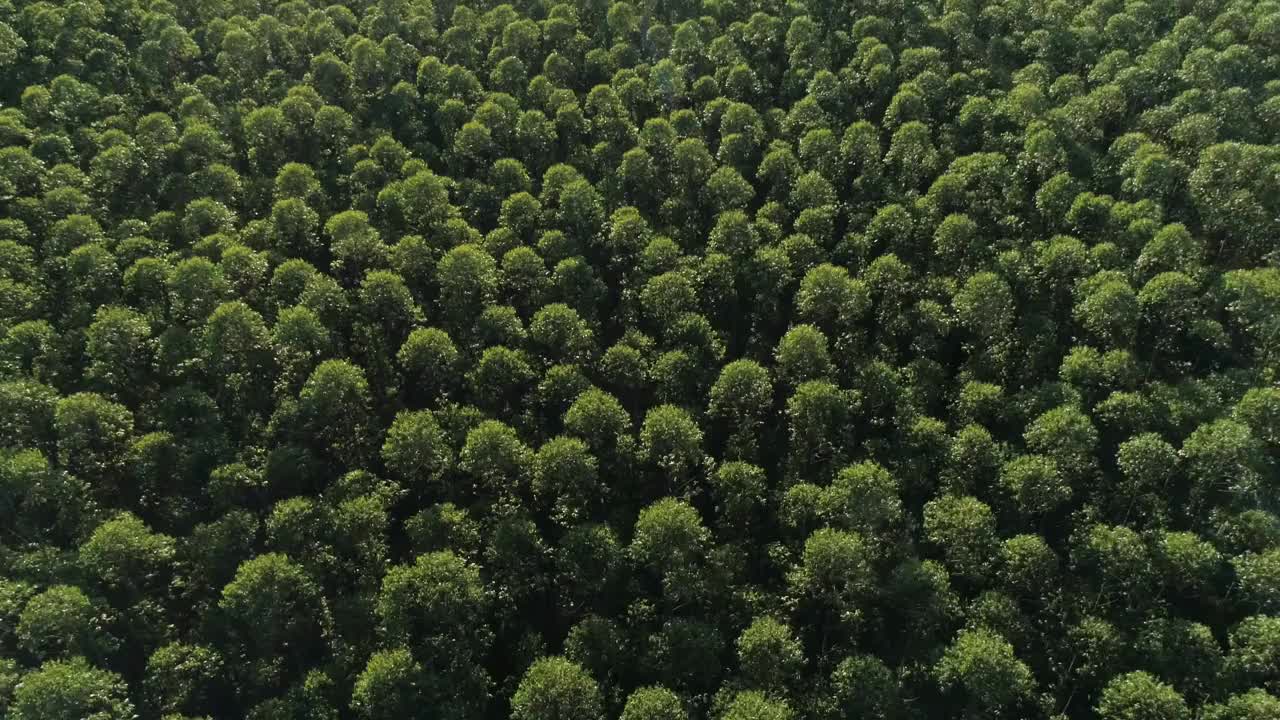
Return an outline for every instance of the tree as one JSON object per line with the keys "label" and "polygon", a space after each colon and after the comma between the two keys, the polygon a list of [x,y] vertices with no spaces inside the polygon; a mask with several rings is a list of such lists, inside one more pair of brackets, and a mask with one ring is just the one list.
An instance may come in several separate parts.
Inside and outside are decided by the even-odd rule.
{"label": "tree", "polygon": [[805,661],[803,649],[788,627],[773,618],[765,616],[756,619],[738,638],[737,647],[739,668],[746,686],[773,693],[785,693],[799,675]]}
{"label": "tree", "polygon": [[[1274,612],[1278,603],[1277,598],[1280,587],[1280,549],[1274,549],[1261,554],[1247,553],[1234,559],[1237,580],[1245,601],[1258,610],[1266,612]],[[1209,566],[1206,570],[1213,569],[1213,560],[1217,559],[1216,553],[1202,560],[1200,564]],[[1211,548],[1204,548],[1201,553],[1208,555]],[[1207,575],[1207,572],[1202,572],[1201,576]]]}
{"label": "tree", "polygon": [[863,282],[851,278],[846,269],[827,264],[822,264],[808,271],[803,278],[795,296],[795,307],[799,318],[811,322],[829,335],[847,332],[852,324],[870,308],[871,302],[868,290]]}
{"label": "tree", "polygon": [[733,698],[721,716],[722,720],[790,720],[793,716],[793,712],[785,701],[772,699],[762,692],[752,690],[739,692]]}
{"label": "tree", "polygon": [[1280,620],[1267,615],[1252,615],[1244,619],[1232,629],[1229,635],[1230,653],[1227,659],[1227,669],[1235,675],[1242,686],[1262,686],[1270,692],[1275,689],[1276,679],[1280,674]]}
{"label": "tree", "polygon": [[565,429],[570,433],[585,440],[594,452],[600,453],[613,450],[624,437],[628,437],[632,431],[632,421],[623,406],[615,397],[604,391],[597,388],[591,388],[579,395],[566,412],[564,416]]}
{"label": "tree", "polygon": [[1034,598],[1047,604],[1053,602],[1059,589],[1054,584],[1060,570],[1058,557],[1041,536],[1025,534],[1004,540],[1002,548],[1003,577],[1007,586],[1015,596]]}
{"label": "tree", "polygon": [[1190,717],[1190,713],[1184,700],[1172,687],[1157,680],[1148,673],[1139,671],[1118,676],[1108,683],[1097,706],[1099,717],[1108,720],[1176,720]]}
{"label": "tree", "polygon": [[941,157],[933,143],[931,133],[927,125],[919,121],[913,120],[902,125],[894,131],[887,151],[883,158],[883,162],[890,176],[896,179],[900,189],[904,191],[920,191],[927,179],[935,176],[942,162]]}
{"label": "tree", "polygon": [[1140,605],[1148,601],[1144,596],[1133,593],[1133,589],[1152,579],[1154,568],[1150,552],[1139,534],[1125,526],[1110,526],[1098,524],[1089,528],[1086,543],[1087,552],[1083,554],[1096,565],[1099,575],[1099,584],[1112,595],[1122,597],[1134,604]]}
{"label": "tree", "polygon": [[605,493],[605,489],[599,482],[597,461],[583,441],[575,438],[560,436],[549,441],[540,447],[534,457],[531,488],[535,498],[552,506],[552,518],[565,526],[570,526],[590,516],[592,510]]}
{"label": "tree", "polygon": [[0,453],[0,494],[7,536],[22,541],[38,539],[72,542],[82,534],[94,506],[88,483],[58,468],[38,450],[22,450]]}
{"label": "tree", "polygon": [[265,381],[271,374],[272,353],[268,330],[262,317],[254,310],[241,302],[229,302],[218,306],[205,322],[201,340],[203,357],[208,375],[221,379],[219,397],[233,413],[247,413],[262,406],[261,399],[269,392]]}
{"label": "tree", "polygon": [[1199,426],[1184,442],[1181,452],[1188,476],[1192,481],[1192,498],[1198,502],[1211,503],[1231,499],[1240,500],[1257,496],[1263,462],[1261,444],[1247,426],[1227,419],[1221,419]]}
{"label": "tree", "polygon": [[636,562],[658,576],[666,593],[676,600],[686,597],[698,590],[690,584],[697,582],[700,565],[708,548],[711,538],[696,509],[681,501],[671,498],[664,498],[643,509],[636,520],[629,552]]}
{"label": "tree", "polygon": [[1121,637],[1115,625],[1091,615],[1084,618],[1069,628],[1068,633],[1069,645],[1078,656],[1080,661],[1073,674],[1084,686],[1095,691],[1100,691],[1106,679],[1120,673],[1120,654],[1124,647],[1125,639]]}
{"label": "tree", "polygon": [[153,368],[155,349],[151,326],[142,315],[126,308],[104,306],[95,313],[94,320],[87,330],[85,350],[90,362],[84,374],[107,392],[121,399],[136,399],[141,388],[145,387]]}
{"label": "tree", "polygon": [[1277,425],[1273,422],[1280,419],[1280,389],[1272,388],[1252,388],[1243,395],[1232,412],[1233,419],[1248,425],[1254,435],[1265,442],[1270,453],[1274,454],[1280,447],[1280,436],[1275,429]]}
{"label": "tree", "polygon": [[861,462],[842,469],[825,491],[821,503],[822,514],[832,525],[856,531],[866,538],[873,538],[875,542],[888,548],[901,539],[900,534],[905,528],[905,515],[898,482],[884,467],[872,462]]}
{"label": "tree", "polygon": [[1208,720],[1255,720],[1259,718],[1264,718],[1280,710],[1280,700],[1260,688],[1255,688],[1246,692],[1232,696],[1224,703],[1215,703],[1206,705],[1204,709],[1204,717]]}
{"label": "tree", "polygon": [[288,392],[295,392],[301,389],[304,382],[322,361],[332,354],[334,345],[329,329],[324,326],[316,312],[306,306],[298,305],[281,310],[271,331],[270,343],[274,351],[275,363],[280,375],[278,386]]}
{"label": "tree", "polygon": [[442,661],[455,656],[470,658],[484,649],[487,641],[480,626],[487,606],[477,567],[466,562],[450,551],[436,551],[420,555],[410,564],[392,567],[383,579],[376,607],[386,638],[396,644],[409,647],[425,659]]}
{"label": "tree", "polygon": [[988,570],[997,553],[996,521],[990,507],[973,497],[944,496],[926,503],[924,511],[924,523],[925,535],[942,553],[950,570],[958,576],[972,582],[979,580]]}
{"label": "tree", "polygon": [[124,467],[126,453],[133,436],[133,416],[126,407],[94,393],[78,393],[59,400],[55,408],[54,428],[57,435],[58,463],[68,471],[84,478],[100,478],[108,482],[115,480]]}
{"label": "tree", "polygon": [[627,570],[626,549],[609,525],[600,523],[581,523],[566,531],[553,555],[557,581],[560,586],[560,596],[567,607],[583,611],[610,606],[611,598],[600,594],[601,587],[616,588]]}
{"label": "tree", "polygon": [[872,555],[863,538],[856,533],[825,528],[814,531],[805,542],[800,562],[788,575],[788,583],[793,590],[813,603],[830,619],[821,628],[825,634],[830,624],[855,624],[861,617],[860,605],[873,593]]}
{"label": "tree", "polygon": [[960,323],[974,335],[978,345],[997,358],[1009,349],[1005,347],[1011,340],[1012,327],[1016,313],[1016,307],[1012,291],[1007,282],[995,273],[986,272],[971,276],[952,300]]}
{"label": "tree", "polygon": [[[370,225],[368,215],[355,209],[332,215],[325,223],[324,228],[331,241],[331,251],[333,255],[332,267],[335,275],[347,286],[354,286],[371,271],[386,269],[390,263],[389,250],[382,241],[378,232]],[[277,178],[277,187],[281,181]]]}
{"label": "tree", "polygon": [[828,338],[813,325],[801,324],[793,327],[779,341],[775,353],[775,358],[781,379],[793,388],[811,380],[827,379],[834,368],[830,357]]}
{"label": "tree", "polygon": [[240,665],[235,672],[245,685],[242,691],[250,697],[270,696],[271,691],[302,675],[309,664],[309,659],[324,652],[326,618],[320,588],[298,563],[280,553],[266,553],[243,562],[236,571],[235,576],[222,590],[217,606],[229,623]]}
{"label": "tree", "polygon": [[1213,578],[1220,572],[1222,560],[1220,553],[1210,544],[1193,533],[1187,532],[1165,532],[1157,552],[1166,578],[1166,583],[1178,591],[1192,593],[1202,592],[1213,586]]}
{"label": "tree", "polygon": [[1046,456],[1054,461],[1060,471],[1073,481],[1087,480],[1096,468],[1095,452],[1098,441],[1097,431],[1088,416],[1075,407],[1064,405],[1041,414],[1025,429],[1024,438],[1029,450]]}
{"label": "tree", "polygon": [[452,338],[444,331],[438,328],[419,328],[412,331],[398,352],[397,359],[405,375],[406,390],[412,398],[436,401],[450,389],[449,378],[459,361],[460,353]]}
{"label": "tree", "polygon": [[352,693],[351,707],[358,717],[374,720],[385,720],[413,717],[420,712],[421,687],[430,681],[423,668],[405,648],[378,651],[372,656],[357,679]]}
{"label": "tree", "polygon": [[843,658],[830,675],[830,695],[826,702],[840,718],[866,717],[889,718],[898,717],[900,704],[897,682],[889,668],[878,658],[866,654]]}
{"label": "tree", "polygon": [[737,170],[731,167],[720,167],[707,178],[706,183],[702,190],[706,200],[713,212],[720,213],[732,210],[745,208],[754,197],[755,193],[754,189],[741,175]]}
{"label": "tree", "polygon": [[428,411],[402,411],[396,417],[387,433],[386,439],[382,447],[382,456],[388,470],[411,487],[420,487],[428,483],[437,481],[452,463],[452,453],[443,430],[432,413]]}
{"label": "tree", "polygon": [[760,430],[763,426],[773,398],[772,381],[764,367],[750,360],[737,360],[725,366],[711,389],[708,408],[708,414],[727,423],[729,454],[741,457],[754,456]]}
{"label": "tree", "polygon": [[177,322],[193,327],[204,321],[226,298],[228,287],[220,269],[205,258],[190,258],[174,266],[167,279],[169,301],[171,317]]}
{"label": "tree", "polygon": [[159,648],[148,658],[144,686],[146,691],[147,705],[153,712],[166,714],[199,712],[222,688],[224,668],[223,660],[219,653],[211,647],[173,642]]}
{"label": "tree", "polygon": [[660,686],[641,687],[630,694],[621,714],[621,720],[685,720],[688,716],[679,697],[674,693]]}
{"label": "tree", "polygon": [[1104,271],[1082,281],[1077,290],[1077,302],[1074,309],[1074,317],[1083,328],[1107,347],[1126,348],[1131,345],[1135,337],[1140,309],[1137,295],[1127,281],[1112,271]]}
{"label": "tree", "polygon": [[640,431],[641,448],[650,463],[657,467],[667,476],[670,487],[681,488],[703,460],[703,433],[687,412],[673,405],[661,405],[650,410],[646,415]]}
{"label": "tree", "polygon": [[554,303],[542,307],[533,314],[529,329],[529,338],[542,356],[555,361],[566,362],[580,362],[587,361],[595,354],[595,344],[593,332],[588,325],[575,310],[562,303]]}
{"label": "tree", "polygon": [[695,285],[689,274],[681,271],[673,271],[659,275],[648,280],[641,292],[641,304],[655,329],[666,332],[683,314],[696,312],[699,308]]}
{"label": "tree", "polygon": [[451,250],[439,261],[436,277],[439,284],[441,306],[447,309],[449,318],[455,328],[464,328],[486,306],[491,303],[498,288],[498,275],[496,261],[483,250],[473,245],[462,245]]}
{"label": "tree", "polygon": [[356,466],[364,456],[368,439],[369,388],[361,369],[345,360],[326,360],[316,367],[298,395],[298,410],[303,427],[318,441],[322,448],[332,453],[340,461],[351,466]]}
{"label": "tree", "polygon": [[509,407],[526,392],[528,386],[536,376],[524,353],[502,346],[486,348],[467,378],[472,389],[472,393],[482,407],[493,409],[503,416],[507,415]]}
{"label": "tree", "polygon": [[[1256,169],[1267,161],[1268,153],[1263,147],[1234,142],[1213,144],[1201,153],[1195,168],[1188,179],[1188,190],[1198,209],[1205,214],[1205,229],[1219,239],[1222,254],[1251,257],[1261,236],[1257,234],[1269,228],[1265,190],[1256,180]],[[1227,237],[1233,239],[1229,246]]]}
{"label": "tree", "polygon": [[137,517],[127,512],[123,512],[98,526],[79,549],[80,563],[86,573],[114,598],[129,603],[144,603],[152,596],[162,596],[164,591],[162,579],[171,571],[175,550],[173,538],[153,531]]}
{"label": "tree", "polygon": [[769,483],[762,467],[739,461],[731,461],[719,465],[710,478],[711,492],[716,502],[716,515],[719,520],[718,525],[724,532],[746,537],[757,524],[760,513],[764,510]]}
{"label": "tree", "polygon": [[565,720],[572,719],[597,720],[603,717],[603,704],[597,684],[580,666],[562,657],[548,657],[537,660],[529,667],[511,699],[511,717],[515,720]]}
{"label": "tree", "polygon": [[1275,322],[1273,311],[1280,299],[1280,272],[1273,268],[1261,268],[1249,270],[1233,270],[1223,276],[1231,301],[1228,308],[1235,327],[1252,340],[1255,356],[1273,365],[1280,351],[1275,348],[1280,347],[1280,330]]}
{"label": "tree", "polygon": [[1000,715],[1017,711],[1018,707],[1032,696],[1035,686],[1031,671],[1014,653],[1012,646],[1000,636],[985,628],[971,630],[962,630],[948,647],[933,671],[943,688],[959,692],[965,703],[966,713],[976,716]]}
{"label": "tree", "polygon": [[510,426],[495,420],[485,420],[468,432],[459,457],[459,468],[473,479],[476,492],[482,496],[506,498],[515,496],[528,480],[534,454]]}
{"label": "tree", "polygon": [[791,456],[798,468],[818,467],[838,460],[844,452],[849,433],[848,421],[853,398],[851,394],[826,381],[810,381],[798,386],[787,402],[786,413],[789,421],[790,449]]}
{"label": "tree", "polygon": [[71,720],[75,718],[101,718],[105,720],[125,720],[134,717],[134,709],[128,698],[126,684],[118,674],[91,666],[83,657],[63,661],[48,661],[26,676],[15,689],[9,708],[9,715],[17,720],[49,719],[54,720]]}
{"label": "tree", "polygon": [[55,443],[54,432],[55,409],[58,399],[57,392],[48,386],[32,380],[17,380],[0,383],[0,432],[8,439],[5,444],[12,447],[31,447],[52,449]]}
{"label": "tree", "polygon": [[55,585],[29,599],[20,615],[16,628],[17,637],[24,650],[38,659],[54,659],[71,656],[83,656],[102,659],[111,649],[112,641],[103,627],[105,618],[79,587],[66,585]]}
{"label": "tree", "polygon": [[1005,463],[1000,472],[1000,481],[1024,513],[1037,514],[1051,512],[1070,500],[1072,492],[1070,485],[1066,483],[1053,460],[1041,455],[1021,455]]}

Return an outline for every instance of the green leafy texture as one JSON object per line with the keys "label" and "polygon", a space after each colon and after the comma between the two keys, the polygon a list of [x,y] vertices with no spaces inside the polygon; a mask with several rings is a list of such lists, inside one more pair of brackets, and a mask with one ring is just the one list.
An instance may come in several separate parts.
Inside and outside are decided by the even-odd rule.
{"label": "green leafy texture", "polygon": [[1035,688],[1034,680],[1027,665],[1015,656],[1012,646],[1003,638],[985,627],[974,630],[962,630],[947,648],[935,670],[942,687],[959,692],[967,708],[976,715],[988,714],[1000,716],[1018,712],[1017,707],[1031,696]]}
{"label": "green leafy texture", "polygon": [[1171,687],[1158,681],[1146,672],[1133,672],[1114,678],[1105,688],[1097,709],[1099,717],[1108,720],[1176,720],[1189,717],[1189,711],[1182,697]]}
{"label": "green leafy texture", "polygon": [[0,717],[291,718],[802,718],[806,720],[1129,719],[1272,720],[1280,687],[1280,249],[1280,5],[1274,0],[857,1],[460,3],[455,0],[354,0],[343,2],[0,1]]}
{"label": "green leafy texture", "polygon": [[21,720],[48,718],[52,720],[70,720],[74,718],[89,718],[93,720],[125,720],[134,717],[134,708],[128,699],[126,685],[119,675],[91,666],[82,657],[64,661],[48,661],[27,675],[13,692],[13,700],[9,707],[9,716]]}
{"label": "green leafy texture", "polygon": [[562,657],[550,657],[537,660],[528,669],[511,699],[511,717],[515,720],[566,720],[570,719],[597,720],[603,716],[600,693],[596,683],[580,666]]}

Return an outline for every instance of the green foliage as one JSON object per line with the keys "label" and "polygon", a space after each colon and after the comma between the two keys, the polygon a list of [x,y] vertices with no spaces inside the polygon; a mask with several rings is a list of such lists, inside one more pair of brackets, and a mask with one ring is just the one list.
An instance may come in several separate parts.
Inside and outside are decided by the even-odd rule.
{"label": "green foliage", "polygon": [[549,657],[536,660],[524,675],[511,699],[511,717],[515,720],[567,720],[571,719],[596,720],[603,717],[601,696],[596,682],[578,665],[562,657]]}
{"label": "green foliage", "polygon": [[700,464],[702,457],[702,432],[687,412],[671,405],[661,405],[649,410],[640,429],[641,449],[650,462],[674,479],[687,476]]}
{"label": "green foliage", "polygon": [[249,664],[239,669],[248,685],[245,691],[262,690],[275,686],[301,671],[306,655],[323,646],[322,628],[323,606],[318,587],[299,564],[281,553],[267,553],[243,562],[236,571],[233,579],[223,589],[217,607],[225,615],[236,640],[235,648]]}
{"label": "green foliage", "polygon": [[683,720],[688,717],[677,694],[659,686],[637,688],[628,698],[621,715],[622,720]]}
{"label": "green foliage", "polygon": [[433,414],[428,411],[406,411],[397,415],[390,428],[382,448],[382,457],[389,472],[413,488],[439,478],[451,462],[452,454],[444,433]]}
{"label": "green foliage", "polygon": [[[438,551],[418,556],[414,564],[392,567],[385,576],[377,603],[377,610],[388,638],[400,642],[424,642],[430,645],[439,645],[438,637],[464,646],[479,641],[474,632],[486,602],[480,582],[478,569],[448,551]],[[450,649],[448,644],[432,649],[447,654]]]}
{"label": "green foliage", "polygon": [[1105,687],[1097,709],[1098,716],[1107,720],[1177,720],[1191,716],[1184,700],[1173,688],[1160,682],[1146,672],[1133,672],[1115,678]]}
{"label": "green foliage", "polygon": [[82,657],[64,661],[49,661],[27,675],[13,692],[13,699],[9,707],[9,716],[19,720],[33,720],[37,718],[53,720],[71,720],[75,718],[91,718],[105,720],[125,720],[134,717],[134,709],[127,696],[127,686],[119,675],[90,665]]}
{"label": "green foliage", "polygon": [[370,657],[368,663],[357,679],[352,692],[351,707],[358,717],[372,720],[411,717],[417,712],[421,687],[428,679],[421,665],[416,662],[407,649],[400,648],[392,650],[381,651]]}
{"label": "green foliage", "polygon": [[171,537],[153,532],[138,518],[126,512],[111,519],[96,528],[79,550],[80,563],[86,573],[108,591],[119,591],[136,598],[144,597],[163,588],[162,579],[169,570],[175,554],[174,542]]}
{"label": "green foliage", "polygon": [[24,650],[39,659],[54,659],[70,656],[101,657],[109,648],[109,640],[103,627],[105,619],[89,598],[76,586],[55,585],[29,599],[17,619],[16,632],[18,642]]}
{"label": "green foliage", "polygon": [[744,691],[737,694],[721,716],[722,720],[789,720],[794,717],[794,713],[785,701],[772,699],[760,691]]}
{"label": "green foliage", "polygon": [[843,718],[870,717],[890,718],[900,716],[897,682],[889,668],[875,656],[860,655],[845,658],[831,671],[829,696],[823,701],[830,705],[835,717]]}
{"label": "green foliage", "polygon": [[1034,680],[1027,665],[1015,656],[1013,647],[1003,638],[985,627],[974,630],[962,630],[947,648],[936,668],[937,676],[942,687],[960,693],[968,710],[976,716],[999,716],[1009,713],[1016,713],[1018,705],[1030,698],[1034,690]]}
{"label": "green foliage", "polygon": [[710,536],[696,510],[688,504],[672,498],[664,498],[641,511],[636,521],[629,553],[641,566],[652,570],[662,578],[664,589],[671,593],[684,594],[693,591],[686,583],[696,571],[696,565],[702,561],[710,541]]}
{"label": "green foliage", "polygon": [[1280,691],[1280,250],[1280,6],[1273,0],[852,1],[459,3],[454,0],[354,0],[343,2],[0,1],[0,717],[281,718],[933,720],[1273,720]]}
{"label": "green foliage", "polygon": [[755,620],[737,639],[737,648],[739,669],[747,686],[775,692],[782,690],[797,677],[800,676],[804,659],[803,650],[787,626],[770,617],[763,617]]}
{"label": "green foliage", "polygon": [[205,646],[191,645],[175,642],[158,648],[148,659],[144,684],[147,707],[159,713],[197,712],[209,702],[215,699],[221,685],[225,666],[223,660],[215,649]]}

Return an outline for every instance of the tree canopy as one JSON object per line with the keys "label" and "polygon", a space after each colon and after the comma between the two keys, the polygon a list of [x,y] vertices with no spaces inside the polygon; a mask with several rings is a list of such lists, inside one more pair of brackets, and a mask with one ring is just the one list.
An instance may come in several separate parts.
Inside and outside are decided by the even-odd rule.
{"label": "tree canopy", "polygon": [[1275,720],[1280,714],[1280,6],[1278,0],[830,0],[272,0],[0,0],[0,719],[409,720]]}

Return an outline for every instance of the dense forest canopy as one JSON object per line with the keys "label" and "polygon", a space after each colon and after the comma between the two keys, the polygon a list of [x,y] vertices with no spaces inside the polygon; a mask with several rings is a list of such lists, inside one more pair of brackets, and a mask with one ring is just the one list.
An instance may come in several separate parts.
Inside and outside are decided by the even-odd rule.
{"label": "dense forest canopy", "polygon": [[270,720],[1277,720],[1280,710],[1280,2],[1273,0],[514,0],[288,0],[0,0],[0,716],[15,720],[235,719]]}

